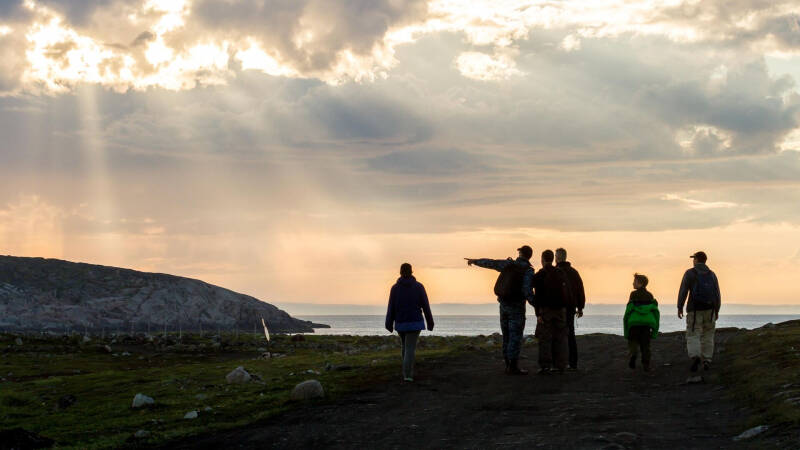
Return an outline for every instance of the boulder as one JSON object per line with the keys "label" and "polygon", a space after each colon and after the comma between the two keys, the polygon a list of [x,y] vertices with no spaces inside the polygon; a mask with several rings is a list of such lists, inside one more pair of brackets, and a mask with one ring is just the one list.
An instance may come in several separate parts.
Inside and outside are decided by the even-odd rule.
{"label": "boulder", "polygon": [[183,418],[186,419],[194,419],[198,418],[198,413],[195,409],[195,411],[190,411],[185,414]]}
{"label": "boulder", "polygon": [[15,340],[15,344],[18,346],[22,346],[23,344],[23,340],[21,338],[17,337]]}
{"label": "boulder", "polygon": [[132,404],[131,408],[138,408],[152,405],[155,403],[153,398],[140,393],[137,393],[134,398]]}
{"label": "boulder", "polygon": [[140,429],[134,433],[134,438],[139,439],[144,439],[149,437],[151,433],[150,432],[146,430]]}
{"label": "boulder", "polygon": [[226,375],[226,379],[227,383],[232,384],[242,384],[250,382],[252,377],[241,365]]}
{"label": "boulder", "polygon": [[324,390],[320,382],[312,379],[313,380],[307,380],[296,385],[291,394],[290,398],[293,400],[306,400],[324,397]]}
{"label": "boulder", "polygon": [[754,437],[768,430],[770,428],[766,425],[759,425],[761,426],[754,427],[747,430],[732,439],[735,441],[746,440]]}

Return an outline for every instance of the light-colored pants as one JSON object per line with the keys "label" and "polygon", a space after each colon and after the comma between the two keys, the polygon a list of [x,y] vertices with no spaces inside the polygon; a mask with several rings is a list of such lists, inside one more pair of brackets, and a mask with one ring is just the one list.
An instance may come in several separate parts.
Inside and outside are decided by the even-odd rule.
{"label": "light-colored pants", "polygon": [[712,310],[692,311],[686,313],[686,339],[688,355],[691,358],[700,358],[704,361],[712,362],[714,350],[715,322],[715,313],[713,309]]}
{"label": "light-colored pants", "polygon": [[413,374],[416,346],[420,331],[408,331],[402,332],[398,332],[401,339],[401,348],[402,364],[403,378],[413,378]]}

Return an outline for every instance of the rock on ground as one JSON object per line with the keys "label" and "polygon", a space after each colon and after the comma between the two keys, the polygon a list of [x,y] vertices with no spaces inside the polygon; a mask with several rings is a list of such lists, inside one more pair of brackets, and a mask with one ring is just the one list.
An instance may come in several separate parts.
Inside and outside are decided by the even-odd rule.
{"label": "rock on ground", "polygon": [[324,390],[320,382],[312,379],[313,380],[307,380],[296,385],[291,394],[290,398],[293,400],[306,400],[316,398],[324,397]]}
{"label": "rock on ground", "polygon": [[241,365],[226,375],[226,379],[227,383],[232,384],[243,384],[249,382],[252,377]]}
{"label": "rock on ground", "polygon": [[137,393],[134,398],[132,404],[131,408],[139,408],[145,406],[153,405],[155,403],[153,398],[140,393]]}
{"label": "rock on ground", "polygon": [[183,418],[186,419],[196,419],[198,416],[198,412],[196,411],[190,411],[186,413]]}
{"label": "rock on ground", "polygon": [[134,437],[138,439],[143,439],[149,437],[151,433],[150,432],[146,430],[140,429],[134,433]]}
{"label": "rock on ground", "polygon": [[768,430],[769,427],[765,425],[761,425],[747,430],[732,439],[735,441],[746,440],[754,437]]}

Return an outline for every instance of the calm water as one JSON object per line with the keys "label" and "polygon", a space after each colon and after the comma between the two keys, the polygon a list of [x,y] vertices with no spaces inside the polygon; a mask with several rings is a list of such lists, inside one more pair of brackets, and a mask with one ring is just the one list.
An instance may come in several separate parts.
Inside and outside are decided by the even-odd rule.
{"label": "calm water", "polygon": [[[332,335],[385,335],[389,333],[384,329],[384,316],[374,315],[306,315],[299,318],[330,325],[331,329],[316,329],[315,334]],[[441,315],[435,317],[435,328],[431,335],[488,335],[500,331],[498,316],[475,316]],[[576,320],[576,334],[603,333],[622,335],[622,315],[588,315]],[[731,327],[751,329],[760,327],[768,323],[777,323],[790,320],[800,319],[800,315],[721,315],[717,323],[717,327]],[[685,330],[685,320],[679,320],[676,315],[663,314],[661,318],[661,331],[665,332]],[[529,314],[526,326],[526,334],[532,334],[535,323],[535,317]]]}

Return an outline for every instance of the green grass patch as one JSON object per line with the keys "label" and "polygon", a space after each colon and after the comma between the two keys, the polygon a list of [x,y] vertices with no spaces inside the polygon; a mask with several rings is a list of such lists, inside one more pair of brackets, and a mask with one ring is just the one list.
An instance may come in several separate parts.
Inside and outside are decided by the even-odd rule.
{"label": "green grass patch", "polygon": [[[260,421],[295,405],[288,398],[295,384],[308,379],[319,379],[326,391],[326,401],[356,390],[399,377],[399,339],[395,336],[305,336],[301,342],[292,341],[289,336],[275,336],[269,344],[261,337],[250,335],[211,335],[183,334],[180,339],[174,335],[152,338],[111,337],[84,342],[78,337],[23,337],[23,345],[16,345],[14,336],[0,334],[0,428],[7,429],[19,427],[55,440],[58,448],[115,448],[133,445],[132,434],[141,429],[152,433],[143,442],[151,445],[197,434],[239,427]],[[417,356],[419,362],[448,357],[459,351],[487,346],[485,337],[429,337],[420,339]],[[259,377],[256,381],[242,385],[226,384],[225,375],[238,366]],[[153,407],[132,410],[131,402],[138,392],[156,399]],[[76,402],[62,409],[58,400],[68,395],[75,396]],[[198,410],[199,418],[192,420],[183,419],[184,413]],[[261,356],[266,350],[274,357],[267,359]]]}

